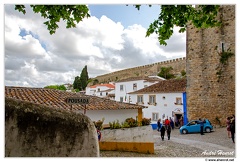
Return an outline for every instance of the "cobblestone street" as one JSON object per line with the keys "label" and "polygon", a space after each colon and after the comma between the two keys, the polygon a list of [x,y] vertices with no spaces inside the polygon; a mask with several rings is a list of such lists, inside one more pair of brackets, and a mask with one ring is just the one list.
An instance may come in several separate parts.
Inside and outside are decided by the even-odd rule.
{"label": "cobblestone street", "polygon": [[165,135],[165,139],[163,142],[160,138],[160,133],[155,130],[153,130],[155,145],[154,143],[155,150],[155,154],[143,154],[130,152],[108,151],[101,151],[100,154],[101,157],[205,157],[203,158],[212,157],[218,157],[235,158],[235,145],[230,138],[227,137],[226,128],[216,128],[213,132],[209,133],[205,133],[205,135],[196,134],[192,134],[182,135],[179,133],[179,129],[172,130],[171,139],[167,141],[167,137]]}

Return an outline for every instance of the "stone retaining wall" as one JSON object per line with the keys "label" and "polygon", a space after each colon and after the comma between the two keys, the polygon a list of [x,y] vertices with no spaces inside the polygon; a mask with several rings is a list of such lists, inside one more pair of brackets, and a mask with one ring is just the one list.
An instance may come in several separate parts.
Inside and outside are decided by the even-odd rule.
{"label": "stone retaining wall", "polygon": [[94,125],[90,119],[86,116],[82,114],[79,114],[58,108],[58,109],[16,100],[9,98],[5,98],[5,157],[99,157],[99,147],[96,130]]}

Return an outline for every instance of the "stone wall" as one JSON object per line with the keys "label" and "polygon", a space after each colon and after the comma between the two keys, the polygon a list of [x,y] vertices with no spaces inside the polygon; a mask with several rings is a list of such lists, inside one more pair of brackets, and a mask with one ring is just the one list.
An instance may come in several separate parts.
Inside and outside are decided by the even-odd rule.
{"label": "stone wall", "polygon": [[96,130],[94,125],[90,119],[86,116],[82,114],[77,114],[73,112],[66,111],[59,108],[58,109],[16,100],[8,98],[5,98],[5,157],[99,157],[99,147]]}
{"label": "stone wall", "polygon": [[[186,59],[187,87],[187,97],[188,119],[209,118],[211,122],[217,125],[225,125],[226,117],[235,113],[235,54],[236,56],[235,47],[235,5],[225,5],[220,8],[218,19],[222,21],[222,26],[208,29],[197,29],[190,25],[188,26],[187,33],[187,54]],[[226,60],[225,64],[220,62],[220,59],[224,52],[228,51],[234,55]],[[220,123],[218,122],[217,118],[219,119]]]}
{"label": "stone wall", "polygon": [[98,76],[94,79],[98,79],[99,83],[107,83],[111,81],[115,81],[132,77],[142,76],[146,76],[157,75],[160,71],[161,67],[169,67],[171,66],[173,68],[172,73],[176,75],[181,73],[182,69],[186,71],[186,59],[184,56],[183,58],[179,58],[171,60],[163,61],[164,62],[159,62],[152,64],[136,67],[122,70],[106,74]]}

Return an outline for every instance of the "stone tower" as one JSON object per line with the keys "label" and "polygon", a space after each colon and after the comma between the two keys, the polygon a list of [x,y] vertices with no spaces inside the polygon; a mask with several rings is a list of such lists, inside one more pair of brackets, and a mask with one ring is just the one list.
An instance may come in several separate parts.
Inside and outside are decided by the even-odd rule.
{"label": "stone tower", "polygon": [[219,27],[204,29],[197,29],[191,25],[188,26],[187,31],[187,47],[186,62],[187,84],[187,97],[188,119],[208,118],[215,125],[225,125],[226,117],[235,114],[235,54],[236,56],[235,47],[235,5],[222,5],[219,10],[218,19],[222,21],[222,25]]}

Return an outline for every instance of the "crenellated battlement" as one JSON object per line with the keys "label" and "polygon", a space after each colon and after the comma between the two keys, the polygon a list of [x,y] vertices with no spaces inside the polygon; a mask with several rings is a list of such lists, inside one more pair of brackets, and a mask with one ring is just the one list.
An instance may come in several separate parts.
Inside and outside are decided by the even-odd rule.
{"label": "crenellated battlement", "polygon": [[106,74],[98,76],[94,79],[98,79],[98,81],[102,83],[103,82],[116,81],[122,79],[124,79],[130,77],[142,76],[157,75],[160,71],[161,67],[173,67],[173,72],[174,74],[178,74],[183,70],[187,71],[186,70],[186,57],[181,57],[183,58],[178,58],[170,60],[163,61],[151,64],[144,65],[126,69],[121,70]]}

